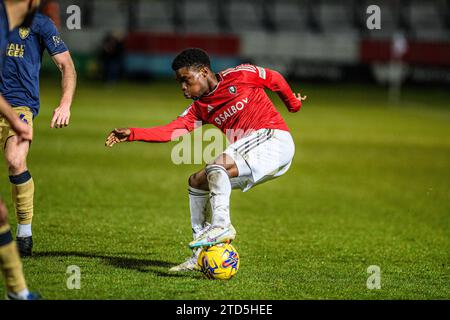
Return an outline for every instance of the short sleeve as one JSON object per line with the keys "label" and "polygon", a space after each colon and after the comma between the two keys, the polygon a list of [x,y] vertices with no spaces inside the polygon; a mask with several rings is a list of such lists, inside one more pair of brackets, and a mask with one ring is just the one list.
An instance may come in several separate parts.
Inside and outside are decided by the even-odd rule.
{"label": "short sleeve", "polygon": [[50,55],[54,55],[62,53],[68,51],[68,49],[61,37],[61,36],[52,20],[47,17],[45,17],[41,26],[41,36],[45,47]]}

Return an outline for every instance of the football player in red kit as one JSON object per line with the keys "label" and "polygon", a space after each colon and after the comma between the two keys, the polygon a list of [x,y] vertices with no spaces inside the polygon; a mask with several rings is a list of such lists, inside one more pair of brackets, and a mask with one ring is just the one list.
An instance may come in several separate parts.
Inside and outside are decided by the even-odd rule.
{"label": "football player in red kit", "polygon": [[[209,57],[205,51],[195,48],[183,50],[174,60],[172,66],[185,97],[194,101],[176,120],[166,125],[148,128],[128,128],[114,129],[107,138],[106,145],[110,147],[117,143],[128,141],[167,142],[191,131],[201,124],[213,124],[225,134],[232,144],[212,163],[189,177],[189,194],[191,222],[194,240],[188,244],[193,250],[193,255],[183,263],[172,268],[171,271],[197,270],[197,257],[202,247],[235,240],[236,232],[230,221],[230,200],[231,190],[236,188],[246,191],[256,185],[284,174],[290,167],[295,151],[295,146],[287,125],[265,92],[265,88],[277,93],[291,113],[299,111],[306,97],[293,93],[285,79],[277,72],[266,68],[245,64],[215,74],[211,69]],[[208,210],[212,210],[211,221],[207,221]]]}

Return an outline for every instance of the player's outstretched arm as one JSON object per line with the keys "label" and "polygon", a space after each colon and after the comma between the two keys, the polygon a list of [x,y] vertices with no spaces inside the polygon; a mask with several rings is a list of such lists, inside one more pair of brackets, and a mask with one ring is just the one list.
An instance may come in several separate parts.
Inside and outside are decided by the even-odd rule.
{"label": "player's outstretched arm", "polygon": [[18,116],[11,107],[8,102],[4,99],[2,95],[0,95],[0,112],[6,119],[10,123],[11,127],[17,134],[21,139],[28,140],[32,140],[32,128],[24,122],[20,120]]}
{"label": "player's outstretched arm", "polygon": [[118,143],[127,141],[131,133],[131,130],[127,128],[116,128],[109,134],[104,145],[108,147],[112,147],[113,145]]}
{"label": "player's outstretched arm", "polygon": [[51,121],[51,128],[62,128],[68,126],[70,121],[71,111],[71,107],[76,87],[77,76],[74,64],[70,54],[68,51],[58,54],[57,54],[52,57],[54,62],[60,70],[62,75],[62,79],[61,83],[62,89],[62,95],[59,106],[54,110],[53,117]]}
{"label": "player's outstretched arm", "polygon": [[106,146],[110,146],[110,147],[119,142],[130,141],[139,141],[153,143],[162,143],[172,141],[177,138],[190,132],[203,124],[193,104],[192,104],[176,119],[165,125],[146,128],[138,128],[116,129],[111,132],[106,141]]}
{"label": "player's outstretched arm", "polygon": [[112,147],[114,144],[127,141],[132,131],[128,128],[116,128],[109,134],[104,145],[108,147]]}

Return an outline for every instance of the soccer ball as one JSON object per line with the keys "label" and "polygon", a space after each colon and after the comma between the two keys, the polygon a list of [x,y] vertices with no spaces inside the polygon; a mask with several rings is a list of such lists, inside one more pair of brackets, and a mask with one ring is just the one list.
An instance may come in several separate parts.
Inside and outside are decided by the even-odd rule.
{"label": "soccer ball", "polygon": [[240,262],[238,253],[234,247],[230,244],[222,243],[212,246],[203,248],[199,255],[197,262],[203,274],[209,279],[228,280],[232,278],[238,271]]}

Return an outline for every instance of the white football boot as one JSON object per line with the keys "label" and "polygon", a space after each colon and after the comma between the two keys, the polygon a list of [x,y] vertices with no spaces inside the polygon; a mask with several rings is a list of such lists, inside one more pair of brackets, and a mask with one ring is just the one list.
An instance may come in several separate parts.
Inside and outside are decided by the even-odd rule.
{"label": "white football boot", "polygon": [[42,298],[42,296],[38,293],[34,292],[30,292],[25,296],[20,296],[19,294],[11,293],[13,292],[8,292],[6,295],[6,300],[41,300]]}
{"label": "white football boot", "polygon": [[189,243],[189,248],[194,248],[212,246],[219,243],[229,243],[236,238],[236,231],[234,227],[230,224],[229,226],[225,228],[211,225],[209,228],[196,239]]}
{"label": "white football boot", "polygon": [[201,250],[201,248],[197,248],[199,249],[194,250],[193,255],[190,257],[184,262],[180,264],[169,269],[170,272],[179,272],[196,271],[200,271],[200,267],[197,262],[199,254],[200,254]]}

